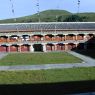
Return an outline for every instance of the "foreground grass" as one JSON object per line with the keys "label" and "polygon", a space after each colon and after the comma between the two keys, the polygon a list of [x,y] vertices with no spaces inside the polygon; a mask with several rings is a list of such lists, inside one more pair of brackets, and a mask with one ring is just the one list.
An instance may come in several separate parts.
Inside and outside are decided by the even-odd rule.
{"label": "foreground grass", "polygon": [[87,68],[80,68],[64,69],[59,69],[45,70],[29,71],[0,71],[0,84],[23,84],[38,83],[52,83],[61,82],[74,81],[89,80],[95,80],[95,67],[91,67]]}
{"label": "foreground grass", "polygon": [[65,52],[55,52],[53,53],[12,53],[0,60],[0,65],[28,65],[31,64],[29,65],[35,64],[33,65],[38,64],[48,64],[63,63],[80,63],[83,61]]}

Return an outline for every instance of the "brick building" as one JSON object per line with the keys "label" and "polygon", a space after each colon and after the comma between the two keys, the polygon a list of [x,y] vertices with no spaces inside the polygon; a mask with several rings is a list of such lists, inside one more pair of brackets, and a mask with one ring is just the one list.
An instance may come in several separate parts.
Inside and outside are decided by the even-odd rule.
{"label": "brick building", "polygon": [[95,42],[91,39],[94,39],[95,33],[95,22],[43,22],[39,23],[16,23],[4,24],[0,24],[0,52],[30,52],[41,51],[45,52],[50,51],[65,51],[75,49],[94,49],[95,47]]}

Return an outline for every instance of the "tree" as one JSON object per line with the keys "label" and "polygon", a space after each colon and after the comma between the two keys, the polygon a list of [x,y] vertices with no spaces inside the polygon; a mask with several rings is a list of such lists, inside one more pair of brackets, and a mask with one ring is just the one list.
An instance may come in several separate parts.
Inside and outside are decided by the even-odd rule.
{"label": "tree", "polygon": [[69,16],[64,19],[63,15],[62,17],[61,15],[58,19],[58,21],[63,22],[82,22],[87,21],[87,17],[85,16],[81,16],[81,17],[77,15],[71,15]]}

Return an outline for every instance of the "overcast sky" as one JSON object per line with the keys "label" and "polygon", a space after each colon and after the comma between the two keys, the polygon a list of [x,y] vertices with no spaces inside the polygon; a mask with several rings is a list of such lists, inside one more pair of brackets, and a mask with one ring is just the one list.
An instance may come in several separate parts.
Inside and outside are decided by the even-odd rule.
{"label": "overcast sky", "polygon": [[[37,13],[37,11],[38,9],[36,5],[37,5],[37,2],[38,0],[1,0],[0,5],[0,19],[4,19],[9,18],[18,17],[30,15],[36,13]],[[40,11],[41,11],[49,9],[60,9],[70,11],[68,12],[76,13],[78,9],[77,0],[39,0],[40,3]],[[80,0],[80,12],[95,12],[95,0]],[[12,5],[12,1],[13,3],[15,14],[14,16],[12,13],[12,7],[11,9]]]}

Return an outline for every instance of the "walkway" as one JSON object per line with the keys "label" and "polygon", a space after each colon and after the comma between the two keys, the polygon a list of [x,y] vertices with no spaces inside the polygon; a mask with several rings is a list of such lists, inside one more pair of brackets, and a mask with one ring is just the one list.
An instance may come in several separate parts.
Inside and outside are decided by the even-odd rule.
{"label": "walkway", "polygon": [[9,54],[7,53],[0,53],[0,59],[1,59]]}
{"label": "walkway", "polygon": [[[67,52],[83,60],[85,61],[82,63],[76,63],[72,64],[68,63],[64,64],[52,64],[38,65],[25,65],[11,66],[0,66],[0,71],[4,71],[2,70],[7,71],[21,70],[41,70],[50,69],[54,69],[67,68],[71,68],[84,67],[90,67],[95,66],[95,60],[93,59],[80,54],[70,51],[71,52]],[[5,55],[7,55],[6,53]]]}

